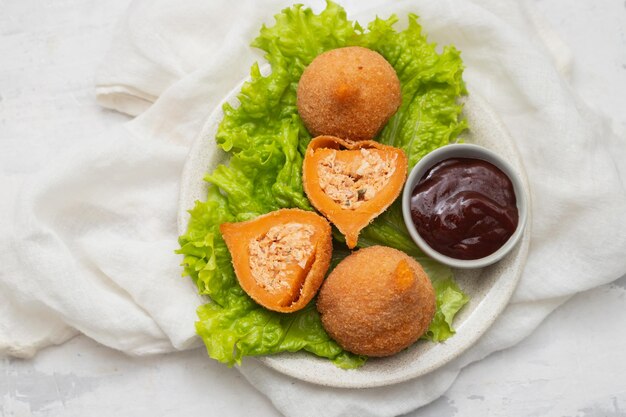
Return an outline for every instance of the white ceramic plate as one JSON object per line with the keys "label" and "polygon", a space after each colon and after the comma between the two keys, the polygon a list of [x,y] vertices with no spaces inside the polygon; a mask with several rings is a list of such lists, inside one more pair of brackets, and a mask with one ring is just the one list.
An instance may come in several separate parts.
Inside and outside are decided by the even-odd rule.
{"label": "white ceramic plate", "polygon": [[[491,325],[507,304],[518,282],[525,262],[529,244],[530,228],[530,212],[523,237],[515,248],[503,259],[494,265],[478,270],[455,270],[455,276],[459,285],[470,296],[470,301],[456,317],[454,323],[457,333],[443,343],[419,341],[409,348],[391,357],[378,359],[370,358],[364,366],[356,370],[343,370],[336,367],[329,361],[304,352],[279,354],[256,358],[267,366],[287,375],[312,383],[334,387],[351,388],[362,388],[389,385],[418,377],[434,370],[449,362],[470,347]],[[187,211],[193,207],[196,200],[206,200],[207,183],[203,181],[204,174],[227,160],[226,154],[216,146],[214,137],[219,123],[223,117],[222,104],[227,102],[234,106],[239,105],[236,97],[245,79],[231,91],[209,117],[189,153],[182,175],[178,216],[178,228],[180,235],[186,231],[189,215]],[[465,100],[464,114],[471,129],[462,137],[466,142],[479,144],[496,152],[509,161],[518,172],[528,195],[528,184],[522,162],[512,139],[496,115],[480,97],[470,93]]]}

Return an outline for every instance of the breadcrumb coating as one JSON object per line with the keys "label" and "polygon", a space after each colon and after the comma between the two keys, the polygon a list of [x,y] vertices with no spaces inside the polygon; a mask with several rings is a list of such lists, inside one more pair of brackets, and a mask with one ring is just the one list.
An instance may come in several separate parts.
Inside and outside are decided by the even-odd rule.
{"label": "breadcrumb coating", "polygon": [[378,53],[366,48],[356,46],[336,49],[325,52],[316,57],[304,71],[299,82],[297,93],[297,104],[299,113],[308,130],[313,136],[328,135],[355,141],[373,139],[401,105],[401,97],[400,82],[392,66]]}
{"label": "breadcrumb coating", "polygon": [[375,246],[356,251],[344,259],[331,273],[325,281],[318,296],[317,305],[324,328],[344,349],[357,354],[378,357],[393,355],[417,341],[427,330],[433,318],[436,306],[434,290],[430,281],[420,264],[403,252],[389,247]]}

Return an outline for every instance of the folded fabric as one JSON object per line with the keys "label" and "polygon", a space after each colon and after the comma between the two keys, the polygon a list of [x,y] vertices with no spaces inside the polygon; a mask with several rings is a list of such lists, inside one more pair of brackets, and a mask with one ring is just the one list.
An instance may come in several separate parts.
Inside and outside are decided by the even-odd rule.
{"label": "folded fabric", "polygon": [[[61,342],[80,332],[107,346],[133,354],[167,352],[199,345],[193,329],[196,307],[203,302],[189,279],[180,279],[180,258],[173,253],[177,247],[176,216],[180,175],[189,147],[206,119],[224,95],[248,73],[251,63],[262,58],[248,46],[262,24],[272,24],[272,15],[289,2],[245,0],[234,7],[227,1],[135,1],[119,26],[111,48],[96,78],[96,93],[101,104],[140,117],[103,135],[100,146],[75,150],[23,184],[8,184],[11,201],[2,203],[1,233],[9,238],[0,242],[0,312],[0,350],[18,356],[30,356],[43,346]],[[468,89],[483,96],[498,112],[515,139],[530,181],[533,219],[531,247],[523,276],[508,308],[478,343],[459,358],[427,376],[389,387],[363,390],[331,389],[294,380],[247,359],[239,370],[286,415],[339,416],[343,415],[390,416],[405,413],[435,399],[447,389],[463,366],[514,344],[530,333],[550,312],[573,294],[614,280],[626,272],[626,193],[624,189],[626,150],[604,121],[581,103],[563,77],[570,56],[550,31],[524,4],[515,1],[417,0],[390,3],[383,1],[351,1],[344,4],[351,17],[365,23],[377,15],[397,14],[404,25],[406,13],[417,13],[430,39],[441,45],[454,43],[462,52]],[[317,12],[324,6],[315,2]]]}

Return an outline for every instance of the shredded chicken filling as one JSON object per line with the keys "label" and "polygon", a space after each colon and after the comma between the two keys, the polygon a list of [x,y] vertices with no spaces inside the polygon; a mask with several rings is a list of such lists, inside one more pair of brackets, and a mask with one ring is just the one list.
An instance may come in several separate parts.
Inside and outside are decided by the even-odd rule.
{"label": "shredded chicken filling", "polygon": [[397,155],[392,158],[382,158],[379,153],[365,149],[361,149],[359,154],[348,163],[337,159],[337,151],[332,152],[328,156],[321,160],[317,168],[321,187],[324,193],[344,209],[356,209],[364,203],[374,198],[379,191],[388,184],[395,170]]}
{"label": "shredded chicken filling", "polygon": [[279,292],[290,288],[291,282],[288,275],[293,272],[296,265],[301,269],[305,268],[314,251],[314,247],[312,243],[312,237],[315,230],[313,226],[299,223],[288,223],[286,224],[272,227],[263,235],[256,239],[251,240],[249,244],[249,261],[252,274],[258,284],[270,292]]}

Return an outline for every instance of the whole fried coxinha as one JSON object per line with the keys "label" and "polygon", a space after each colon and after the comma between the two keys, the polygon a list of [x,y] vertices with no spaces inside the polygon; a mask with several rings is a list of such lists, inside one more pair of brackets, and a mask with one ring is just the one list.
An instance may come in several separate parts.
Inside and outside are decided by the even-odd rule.
{"label": "whole fried coxinha", "polygon": [[355,248],[360,231],[390,206],[400,193],[406,179],[408,163],[404,150],[369,140],[356,142],[348,141],[332,136],[320,136],[312,139],[307,148],[303,164],[303,186],[309,200],[313,206],[334,224],[345,237],[348,248]]}
{"label": "whole fried coxinha", "polygon": [[329,267],[332,253],[332,244],[331,227],[326,219],[313,212],[296,209],[281,209],[260,216],[252,220],[236,223],[224,223],[220,225],[220,230],[232,257],[232,261],[236,276],[242,288],[254,301],[268,309],[280,312],[293,312],[304,308],[317,292]]}

